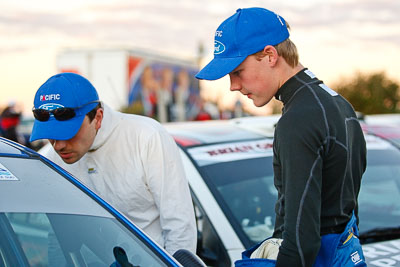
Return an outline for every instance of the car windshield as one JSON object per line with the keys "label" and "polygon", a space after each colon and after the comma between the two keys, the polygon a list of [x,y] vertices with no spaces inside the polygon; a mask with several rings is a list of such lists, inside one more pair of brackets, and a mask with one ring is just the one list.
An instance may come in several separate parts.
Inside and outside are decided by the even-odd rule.
{"label": "car windshield", "polygon": [[359,228],[361,234],[368,231],[379,228],[383,229],[388,228],[400,227],[400,150],[387,148],[388,149],[370,148],[368,151],[368,165],[363,177],[359,198],[359,215],[360,219]]}
{"label": "car windshield", "polygon": [[90,192],[84,192],[53,168],[38,158],[20,155],[0,154],[0,266],[110,266],[119,259],[134,266],[170,266],[169,259],[163,258],[159,253],[160,248],[156,248],[149,244],[149,238],[141,233],[128,229],[125,219],[116,217],[100,204],[101,200],[92,198]]}
{"label": "car windshield", "polygon": [[259,168],[271,163],[271,157],[265,158],[250,159],[211,165],[204,168],[205,173],[210,178],[208,182],[209,186],[215,189],[213,193],[222,208],[232,224],[233,228],[239,233],[239,237],[247,243],[254,244],[263,240],[267,237],[273,235],[275,216],[274,211],[274,207],[277,197],[277,192],[273,183],[273,172],[267,173],[267,169],[271,171],[271,168]]}
{"label": "car windshield", "polygon": [[[248,248],[272,235],[275,217],[274,208],[277,197],[277,192],[273,182],[272,152],[268,153],[253,153],[251,157],[244,153],[243,147],[248,147],[247,152],[255,145],[251,142],[237,144],[233,143],[194,148],[187,150],[196,163],[207,185],[240,238],[244,245]],[[375,228],[398,227],[400,220],[400,151],[387,143],[378,142],[368,145],[368,165],[362,181],[361,191],[359,197],[359,211],[360,223],[359,227],[361,233]],[[200,156],[199,149],[206,153]],[[223,154],[224,158],[214,159]],[[368,139],[370,143],[374,140]]]}
{"label": "car windshield", "polygon": [[264,239],[273,233],[275,217],[274,212],[274,207],[277,196],[277,192],[274,186],[273,180],[272,159],[272,139],[265,139],[267,140],[232,143],[199,147],[189,149],[188,152],[195,161],[207,185],[235,230],[239,237],[246,247],[248,247]]}

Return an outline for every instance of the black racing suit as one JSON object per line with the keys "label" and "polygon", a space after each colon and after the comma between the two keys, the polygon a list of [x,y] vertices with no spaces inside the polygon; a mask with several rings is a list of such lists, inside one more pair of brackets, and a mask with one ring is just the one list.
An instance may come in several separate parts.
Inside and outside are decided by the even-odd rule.
{"label": "black racing suit", "polygon": [[284,106],[282,115],[276,127],[274,142],[274,182],[278,192],[278,198],[275,209],[276,217],[274,237],[283,238],[277,261],[276,267],[312,266],[319,251],[321,236],[330,233],[341,233],[350,219],[354,210],[358,222],[358,215],[357,199],[360,187],[361,179],[366,167],[366,146],[362,130],[351,105],[341,96],[326,86],[307,69],[303,69],[284,84],[278,91],[275,97],[283,102]]}

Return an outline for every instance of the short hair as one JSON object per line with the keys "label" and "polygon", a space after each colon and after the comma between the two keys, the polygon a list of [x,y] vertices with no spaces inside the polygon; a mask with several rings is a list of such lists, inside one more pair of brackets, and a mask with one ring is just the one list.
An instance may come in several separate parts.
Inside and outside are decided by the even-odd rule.
{"label": "short hair", "polygon": [[[283,57],[286,62],[293,68],[298,65],[299,61],[299,57],[297,49],[294,43],[288,38],[286,40],[274,46],[277,51],[278,55]],[[266,56],[266,55],[262,50],[254,54],[256,56],[257,60],[261,60],[262,58]],[[289,30],[290,30],[290,26],[286,21],[286,25],[288,29]]]}
{"label": "short hair", "polygon": [[100,102],[96,107],[86,114],[88,116],[89,120],[89,122],[92,122],[96,115],[98,109],[102,107]]}

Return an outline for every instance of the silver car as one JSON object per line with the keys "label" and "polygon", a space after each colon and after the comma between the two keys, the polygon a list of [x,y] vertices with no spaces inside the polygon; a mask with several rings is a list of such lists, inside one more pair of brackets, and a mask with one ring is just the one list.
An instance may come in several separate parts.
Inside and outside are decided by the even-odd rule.
{"label": "silver car", "polygon": [[175,259],[154,242],[131,222],[68,173],[39,154],[16,143],[0,138],[0,267],[51,266],[73,266],[77,267],[102,266],[108,267],[129,266],[205,266],[197,257],[184,249],[174,253]]}

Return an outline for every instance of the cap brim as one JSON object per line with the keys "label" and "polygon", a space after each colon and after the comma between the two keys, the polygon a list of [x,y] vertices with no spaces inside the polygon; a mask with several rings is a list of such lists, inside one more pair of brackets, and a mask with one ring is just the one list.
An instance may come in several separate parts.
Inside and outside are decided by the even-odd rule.
{"label": "cap brim", "polygon": [[231,72],[245,60],[247,56],[242,56],[244,57],[224,58],[220,57],[216,57],[210,62],[199,72],[194,76],[198,79],[209,80],[215,80],[219,79],[223,77]]}
{"label": "cap brim", "polygon": [[35,119],[30,138],[30,142],[41,139],[66,140],[68,140],[75,136],[79,130],[86,115],[80,115],[82,116],[77,116],[69,120],[63,121],[59,121],[52,117],[47,121],[43,122]]}

